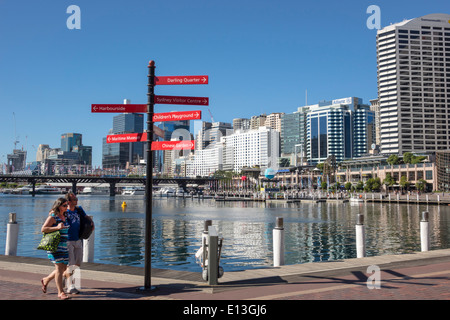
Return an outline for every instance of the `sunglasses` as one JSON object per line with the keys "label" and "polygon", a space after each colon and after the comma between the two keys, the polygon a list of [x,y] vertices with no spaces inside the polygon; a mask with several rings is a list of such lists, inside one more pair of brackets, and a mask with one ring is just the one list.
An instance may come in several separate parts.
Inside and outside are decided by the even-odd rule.
{"label": "sunglasses", "polygon": [[64,204],[64,205],[61,206],[63,207],[68,207],[68,204]]}

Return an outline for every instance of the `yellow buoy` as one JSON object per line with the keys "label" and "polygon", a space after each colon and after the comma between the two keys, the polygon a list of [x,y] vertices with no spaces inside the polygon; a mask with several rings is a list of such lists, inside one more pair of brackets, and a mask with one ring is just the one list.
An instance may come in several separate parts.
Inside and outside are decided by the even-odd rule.
{"label": "yellow buoy", "polygon": [[122,207],[126,207],[127,205],[128,204],[124,201],[122,204]]}

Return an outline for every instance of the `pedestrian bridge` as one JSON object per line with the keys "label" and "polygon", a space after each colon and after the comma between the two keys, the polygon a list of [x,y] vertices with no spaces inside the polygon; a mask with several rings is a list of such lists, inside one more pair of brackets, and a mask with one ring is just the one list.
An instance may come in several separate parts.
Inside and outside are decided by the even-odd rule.
{"label": "pedestrian bridge", "polygon": [[[110,196],[115,196],[115,190],[116,184],[140,184],[145,185],[146,181],[146,177],[118,177],[114,176],[66,175],[0,175],[0,183],[6,182],[9,183],[13,182],[24,183],[32,186],[33,190],[30,195],[35,196],[35,185],[38,183],[67,183],[72,185],[72,190],[76,193],[77,183],[107,183],[110,187]],[[178,184],[179,187],[185,190],[187,185],[190,184],[204,185],[212,182],[216,182],[220,179],[214,178],[190,178],[186,177],[174,178],[161,178],[153,177],[153,185],[166,184]]]}

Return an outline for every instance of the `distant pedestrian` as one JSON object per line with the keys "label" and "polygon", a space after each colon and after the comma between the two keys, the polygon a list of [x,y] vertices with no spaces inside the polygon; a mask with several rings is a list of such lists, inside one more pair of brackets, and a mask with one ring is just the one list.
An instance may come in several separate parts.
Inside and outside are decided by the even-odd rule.
{"label": "distant pedestrian", "polygon": [[63,276],[66,270],[69,259],[68,257],[67,242],[69,226],[67,218],[67,213],[68,201],[64,198],[58,198],[54,203],[48,217],[40,230],[44,233],[48,233],[56,231],[59,231],[61,236],[57,250],[54,252],[47,251],[48,257],[55,266],[55,270],[46,277],[41,280],[42,290],[46,294],[48,285],[51,280],[55,279],[56,285],[58,292],[58,297],[63,300],[68,299],[69,298],[63,290]]}
{"label": "distant pedestrian", "polygon": [[[78,197],[71,191],[66,194],[65,198],[68,202],[69,205],[67,213],[68,220],[70,226],[68,234],[68,241],[69,263],[69,272],[68,276],[72,276],[76,269],[80,267],[82,262],[83,254],[83,241],[79,238],[81,223],[81,218],[85,218],[90,219],[86,214],[82,207],[77,205],[78,203]],[[74,283],[74,279],[68,277],[69,279],[68,289],[68,293],[74,294],[78,294],[79,292]]]}

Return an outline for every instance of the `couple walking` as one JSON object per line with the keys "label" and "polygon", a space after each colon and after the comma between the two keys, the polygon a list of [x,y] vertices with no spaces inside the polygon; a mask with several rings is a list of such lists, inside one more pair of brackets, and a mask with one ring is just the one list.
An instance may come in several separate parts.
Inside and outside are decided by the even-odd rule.
{"label": "couple walking", "polygon": [[54,203],[48,217],[41,228],[42,232],[47,233],[56,231],[60,231],[60,241],[57,250],[53,252],[47,251],[48,257],[55,267],[55,270],[46,277],[41,280],[43,294],[47,292],[47,287],[50,281],[55,279],[56,285],[58,292],[58,297],[63,300],[70,298],[64,291],[63,278],[68,284],[68,288],[67,293],[74,294],[79,293],[73,282],[72,275],[76,268],[80,267],[82,261],[83,251],[83,243],[79,236],[81,223],[81,219],[85,217],[89,219],[81,206],[77,206],[78,199],[74,193],[70,192],[63,198],[58,198]]}

